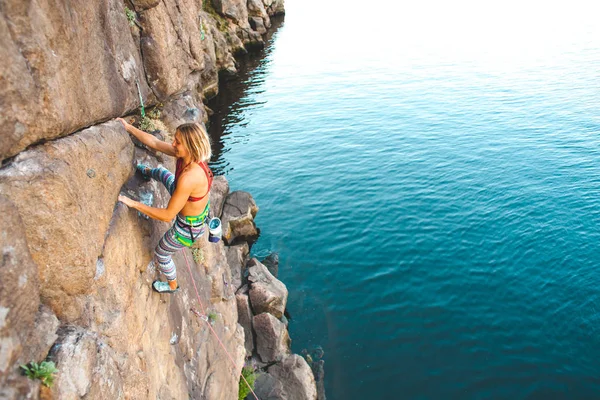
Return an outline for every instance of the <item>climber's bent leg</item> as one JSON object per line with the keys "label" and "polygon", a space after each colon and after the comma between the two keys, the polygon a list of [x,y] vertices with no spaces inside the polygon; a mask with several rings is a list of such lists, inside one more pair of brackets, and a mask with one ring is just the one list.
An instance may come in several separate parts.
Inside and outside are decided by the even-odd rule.
{"label": "climber's bent leg", "polygon": [[152,178],[162,183],[171,195],[172,195],[175,189],[175,177],[170,171],[163,167],[151,168],[149,166],[142,164],[137,164],[136,168],[144,177],[148,178]]}
{"label": "climber's bent leg", "polygon": [[159,167],[151,169],[150,176],[154,179],[163,183],[163,184],[170,194],[172,195],[175,189],[175,177],[170,171],[163,167]]}

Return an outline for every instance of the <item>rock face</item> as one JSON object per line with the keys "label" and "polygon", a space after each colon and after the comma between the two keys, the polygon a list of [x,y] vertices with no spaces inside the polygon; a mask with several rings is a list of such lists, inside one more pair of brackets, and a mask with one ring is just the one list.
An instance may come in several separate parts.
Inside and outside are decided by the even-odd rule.
{"label": "rock face", "polygon": [[242,285],[242,275],[245,268],[248,256],[249,251],[249,247],[247,243],[237,245],[233,246],[227,246],[226,250],[226,254],[228,262],[231,272],[233,288],[235,290],[239,289]]}
{"label": "rock face", "polygon": [[289,355],[280,362],[269,368],[267,373],[262,373],[258,375],[256,382],[255,392],[261,399],[284,400],[317,400],[317,393],[313,376],[309,366],[303,358],[297,355]]}
{"label": "rock face", "polygon": [[66,0],[51,1],[5,0],[0,11],[0,94],[0,160],[13,156],[33,144],[71,134],[75,131],[130,112],[140,107],[140,94],[146,105],[167,101],[169,97],[191,90],[201,94],[218,92],[218,70],[236,73],[233,54],[245,50],[245,44],[262,43],[263,24],[267,28],[270,24],[261,9],[261,5],[268,16],[283,12],[283,2],[269,0],[255,1],[250,5],[252,16],[264,19],[262,24],[254,23],[256,31],[250,26],[248,4],[242,0],[214,0],[212,6],[217,14],[207,13],[202,0],[133,0],[133,9],[127,14],[123,2],[112,0],[94,0],[74,3]]}
{"label": "rock face", "polygon": [[[0,319],[4,324],[0,331],[0,363],[4,360],[4,373],[0,377],[3,398],[20,399],[40,389],[19,374],[18,365],[43,360],[56,340],[51,356],[56,361],[59,371],[51,395],[57,399],[78,397],[101,398],[108,392],[111,398],[162,398],[167,394],[176,398],[198,398],[227,399],[236,395],[238,378],[245,354],[243,328],[237,324],[237,306],[232,289],[225,283],[232,280],[223,243],[213,244],[202,238],[203,263],[196,265],[189,254],[185,258],[181,252],[174,258],[179,270],[182,291],[191,295],[169,297],[151,292],[150,284],[158,276],[150,261],[153,247],[169,225],[139,217],[137,212],[115,202],[119,190],[130,191],[129,187],[153,191],[156,205],[164,207],[168,199],[164,189],[155,182],[139,183],[132,175],[134,158],[138,159],[143,151],[135,149],[120,124],[113,122],[94,127],[22,153],[0,171],[0,191],[7,197],[0,201],[5,243],[1,243],[3,254],[0,276],[5,283],[0,292]],[[191,308],[201,308],[194,296],[194,281],[198,287],[202,303],[218,316],[214,328],[237,364],[234,370],[204,321],[189,312]],[[192,266],[192,277],[185,271],[188,261]]]}
{"label": "rock face", "polygon": [[231,193],[226,197],[222,213],[223,237],[227,244],[235,243],[236,240],[251,241],[255,240],[258,236],[258,231],[255,224],[254,219],[258,211],[258,207],[249,193],[241,191],[236,191]]}
{"label": "rock face", "polygon": [[[169,1],[160,2],[156,7],[140,12],[142,29],[141,34],[141,48],[144,55],[145,67],[149,83],[158,99],[162,101],[184,89],[194,87],[199,83],[200,72],[204,67],[204,54],[198,16],[201,9],[201,2],[196,0],[185,0],[177,2]],[[187,12],[180,12],[183,8]]]}
{"label": "rock face", "polygon": [[263,0],[263,2],[269,15],[273,16],[281,14],[285,12],[285,9],[284,0]]}
{"label": "rock face", "polygon": [[285,325],[271,314],[267,313],[262,313],[253,317],[253,326],[257,336],[257,351],[262,361],[266,363],[280,360],[286,355],[290,353],[290,347],[291,341]]}
{"label": "rock face", "polygon": [[136,10],[141,11],[155,7],[160,3],[160,0],[132,0],[133,5],[134,5]]}
{"label": "rock face", "polygon": [[133,144],[122,126],[117,121],[93,127],[76,134],[21,153],[11,164],[0,170],[0,191],[15,204],[21,216],[26,232],[29,250],[39,269],[42,298],[60,318],[70,322],[76,321],[81,315],[83,305],[77,297],[89,293],[96,270],[97,259],[101,256],[105,233],[111,219],[116,198],[121,187],[132,172]]}
{"label": "rock face", "polygon": [[245,339],[245,343],[246,355],[251,356],[253,352],[254,348],[254,333],[252,327],[252,320],[253,316],[251,310],[248,296],[245,294],[236,294],[236,298],[238,315],[238,320],[244,331]]}
{"label": "rock face", "polygon": [[287,396],[286,398],[290,400],[315,400],[317,396],[316,388],[314,378],[310,369],[303,357],[293,354],[282,360],[282,362],[274,365],[268,371],[273,377],[283,383]]}
{"label": "rock face", "polygon": [[287,302],[288,291],[284,284],[273,276],[264,265],[254,258],[249,262],[248,267],[249,275],[248,279],[250,283],[250,298],[253,309],[256,314],[265,312],[274,315],[277,319],[283,316]]}
{"label": "rock face", "polygon": [[236,24],[242,28],[248,29],[248,11],[247,4],[245,0],[212,0],[212,4],[216,11],[220,14],[233,20]]}
{"label": "rock face", "polygon": [[258,33],[263,34],[267,32],[267,29],[271,27],[271,21],[268,12],[266,11],[264,3],[260,0],[249,0],[248,4],[249,22],[252,29]]}
{"label": "rock face", "polygon": [[[112,349],[104,343],[95,335],[80,329],[75,329],[67,331],[60,341],[54,346],[53,357],[57,364],[61,366],[60,374],[56,380],[54,394],[59,398],[82,398],[88,396],[92,398],[110,398],[114,399],[123,398],[125,394],[123,380],[120,375],[118,367],[118,357]],[[93,373],[101,369],[103,374]]]}
{"label": "rock face", "polygon": [[[313,371],[304,358],[298,355],[292,355],[290,348],[291,341],[287,329],[287,319],[283,316],[287,300],[287,288],[271,274],[265,265],[254,258],[247,263],[249,285],[244,284],[238,291],[238,313],[246,318],[250,310],[254,314],[250,328],[247,322],[242,323],[246,335],[252,335],[255,339],[255,362],[263,367],[257,374],[255,390],[259,398],[289,400],[287,399],[312,400],[317,400],[317,388]],[[278,264],[278,255],[274,253],[267,257],[267,261],[274,264]],[[250,308],[246,305],[250,297]],[[247,341],[246,351],[250,352]],[[244,293],[249,291],[249,297]]]}
{"label": "rock face", "polygon": [[213,180],[210,194],[211,212],[212,215],[220,218],[222,215],[225,200],[229,193],[229,185],[227,181],[224,176],[216,176]]}
{"label": "rock face", "polygon": [[151,100],[152,94],[146,82],[141,54],[128,24],[122,1],[97,0],[73,3],[68,1],[40,1],[6,0],[0,10],[0,84],[0,160],[18,153],[30,145],[40,141],[67,135],[79,129],[125,113],[140,105],[136,82],[140,85],[142,96]]}
{"label": "rock face", "polygon": [[58,319],[44,306],[40,305],[38,271],[28,249],[22,220],[13,204],[4,197],[0,196],[0,280],[2,284],[0,288],[0,398],[27,398],[34,395],[39,389],[38,385],[32,384],[15,369],[15,365],[26,364],[39,354],[47,354],[57,337]]}
{"label": "rock face", "polygon": [[168,102],[163,103],[164,105],[162,112],[163,116],[162,121],[166,127],[170,132],[174,132],[178,126],[185,123],[200,122],[205,122],[208,118],[204,110],[194,99],[194,95],[189,91],[187,91],[178,95],[171,97]]}
{"label": "rock face", "polygon": [[[0,9],[0,232],[0,399],[152,398],[228,400],[237,397],[240,372],[246,357],[261,355],[266,359],[286,360],[290,342],[286,327],[276,316],[282,313],[288,296],[284,285],[257,267],[246,292],[235,293],[246,280],[247,260],[251,243],[259,235],[254,220],[258,208],[250,195],[244,192],[230,193],[226,178],[216,177],[211,195],[212,213],[223,218],[228,240],[209,244],[206,234],[190,249],[175,254],[180,292],[174,295],[153,293],[150,283],[160,277],[151,261],[154,247],[170,224],[144,218],[116,201],[120,192],[135,198],[147,197],[155,207],[165,207],[170,197],[160,183],[143,181],[133,170],[137,162],[174,167],[172,159],[136,146],[116,118],[136,112],[141,104],[162,110],[160,135],[166,139],[183,122],[207,122],[207,111],[202,101],[218,92],[219,73],[236,73],[234,55],[263,41],[261,34],[271,26],[271,16],[282,11],[282,1],[264,0],[137,0],[41,1],[3,0]],[[21,375],[19,365],[48,359],[55,362],[58,370],[51,390]],[[256,335],[254,320],[261,334]]]}

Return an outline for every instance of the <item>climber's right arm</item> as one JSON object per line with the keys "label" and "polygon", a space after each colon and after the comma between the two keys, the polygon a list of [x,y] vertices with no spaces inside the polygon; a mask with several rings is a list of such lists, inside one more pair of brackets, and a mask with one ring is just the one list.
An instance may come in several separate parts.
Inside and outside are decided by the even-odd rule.
{"label": "climber's right arm", "polygon": [[163,153],[170,156],[175,156],[175,151],[172,145],[166,142],[162,141],[158,139],[154,136],[150,134],[136,128],[132,125],[128,123],[122,118],[117,118],[118,121],[122,123],[128,133],[132,135],[145,145],[155,150]]}

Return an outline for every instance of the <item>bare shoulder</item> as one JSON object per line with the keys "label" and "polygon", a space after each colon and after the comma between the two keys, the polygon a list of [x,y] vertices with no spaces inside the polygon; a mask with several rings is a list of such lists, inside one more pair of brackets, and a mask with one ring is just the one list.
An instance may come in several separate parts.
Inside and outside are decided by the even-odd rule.
{"label": "bare shoulder", "polygon": [[194,187],[200,185],[205,185],[207,182],[207,178],[201,166],[197,165],[190,165],[181,175],[178,182],[180,182],[184,185]]}

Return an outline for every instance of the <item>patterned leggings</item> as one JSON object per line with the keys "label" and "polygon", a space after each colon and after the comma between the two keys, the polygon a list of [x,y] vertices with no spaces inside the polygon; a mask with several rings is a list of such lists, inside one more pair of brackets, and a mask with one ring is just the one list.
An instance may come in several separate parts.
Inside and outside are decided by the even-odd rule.
{"label": "patterned leggings", "polygon": [[[194,241],[201,237],[205,229],[205,222],[208,216],[209,204],[207,204],[206,208],[199,216],[191,217],[183,217],[178,214],[174,224],[164,235],[159,242],[155,249],[154,259],[160,271],[166,276],[167,280],[174,280],[177,278],[175,265],[172,259],[172,255],[179,250],[185,247],[190,247]],[[153,179],[162,182],[172,196],[175,189],[174,176],[171,172],[162,167],[151,169],[150,175]]]}

